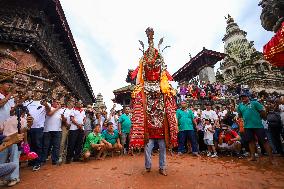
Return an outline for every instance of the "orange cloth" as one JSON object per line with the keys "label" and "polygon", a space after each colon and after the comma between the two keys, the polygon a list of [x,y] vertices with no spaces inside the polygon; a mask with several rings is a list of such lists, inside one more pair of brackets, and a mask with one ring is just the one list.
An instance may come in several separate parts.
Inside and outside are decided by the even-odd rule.
{"label": "orange cloth", "polygon": [[244,123],[242,118],[238,118],[237,121],[236,121],[239,127],[239,131],[240,133],[244,133]]}

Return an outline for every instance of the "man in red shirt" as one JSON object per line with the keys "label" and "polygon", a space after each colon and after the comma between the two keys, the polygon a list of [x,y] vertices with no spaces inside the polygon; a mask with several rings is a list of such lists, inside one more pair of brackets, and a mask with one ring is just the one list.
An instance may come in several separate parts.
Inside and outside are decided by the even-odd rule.
{"label": "man in red shirt", "polygon": [[219,141],[218,148],[222,150],[227,150],[232,151],[237,153],[237,155],[240,154],[241,149],[240,136],[235,131],[228,128],[228,125],[223,124],[222,126],[222,130],[219,136]]}

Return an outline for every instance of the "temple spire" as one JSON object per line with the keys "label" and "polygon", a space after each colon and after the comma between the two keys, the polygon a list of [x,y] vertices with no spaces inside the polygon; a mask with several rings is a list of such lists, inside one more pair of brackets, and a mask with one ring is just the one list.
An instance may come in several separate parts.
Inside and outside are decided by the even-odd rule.
{"label": "temple spire", "polygon": [[245,39],[247,34],[245,31],[241,30],[237,23],[235,21],[233,17],[229,14],[227,14],[229,15],[225,17],[227,25],[226,28],[226,33],[223,39],[222,38],[223,42],[231,41],[230,39],[234,40],[238,38],[240,38]]}
{"label": "temple spire", "polygon": [[230,14],[229,13],[227,17],[225,17],[227,21],[227,24],[234,23],[234,19],[232,18]]}

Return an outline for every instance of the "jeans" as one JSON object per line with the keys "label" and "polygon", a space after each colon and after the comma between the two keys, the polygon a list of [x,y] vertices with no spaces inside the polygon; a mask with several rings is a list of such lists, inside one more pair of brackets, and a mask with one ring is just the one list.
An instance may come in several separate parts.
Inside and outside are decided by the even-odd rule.
{"label": "jeans", "polygon": [[42,165],[41,164],[41,159],[43,152],[43,128],[31,128],[29,131],[30,141],[30,145],[31,151],[36,153],[38,156],[39,157],[32,161],[31,160],[31,165],[34,166]]}
{"label": "jeans", "polygon": [[67,154],[66,161],[71,161],[72,157],[73,159],[74,160],[79,160],[80,156],[81,156],[81,152],[83,143],[84,132],[85,131],[77,129],[79,130],[70,130],[69,132],[68,139],[68,143]]}
{"label": "jeans", "polygon": [[185,147],[187,139],[189,139],[191,143],[192,148],[192,152],[195,153],[199,152],[198,151],[198,147],[196,139],[196,135],[194,130],[186,130],[184,131],[179,131],[178,136],[178,152],[184,153],[185,151]]}
{"label": "jeans", "polygon": [[14,172],[13,171],[17,168],[17,164],[12,162],[8,163],[1,163],[0,166],[0,177],[1,179],[5,177],[10,177],[10,174]]}
{"label": "jeans", "polygon": [[54,163],[58,162],[59,158],[60,146],[62,136],[62,132],[60,131],[51,131],[47,132],[44,132],[44,142],[43,149],[42,162],[45,162],[48,156],[49,147],[51,147],[52,151],[51,150],[51,155],[52,163]]}
{"label": "jeans", "polygon": [[151,160],[151,156],[152,150],[154,146],[154,142],[157,141],[159,146],[159,168],[161,169],[165,169],[166,165],[166,149],[165,140],[163,139],[149,139],[149,141],[147,145],[146,143],[145,150],[145,167],[147,168],[151,168],[152,164]]}
{"label": "jeans", "polygon": [[13,145],[9,147],[1,152],[0,153],[0,164],[2,164],[6,163],[9,158],[9,162],[14,163],[16,166],[15,170],[7,177],[6,176],[6,180],[20,179],[19,178],[19,159],[20,153],[18,149],[18,145],[17,144],[13,144]]}

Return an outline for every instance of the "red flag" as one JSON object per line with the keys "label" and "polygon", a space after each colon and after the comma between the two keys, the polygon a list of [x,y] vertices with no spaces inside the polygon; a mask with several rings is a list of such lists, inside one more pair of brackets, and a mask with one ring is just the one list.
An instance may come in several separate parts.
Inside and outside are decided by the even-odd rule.
{"label": "red flag", "polygon": [[166,74],[169,81],[173,81],[174,79],[173,78],[167,70],[166,69]]}
{"label": "red flag", "polygon": [[137,76],[139,69],[139,65],[131,74],[131,79],[134,80]]}

